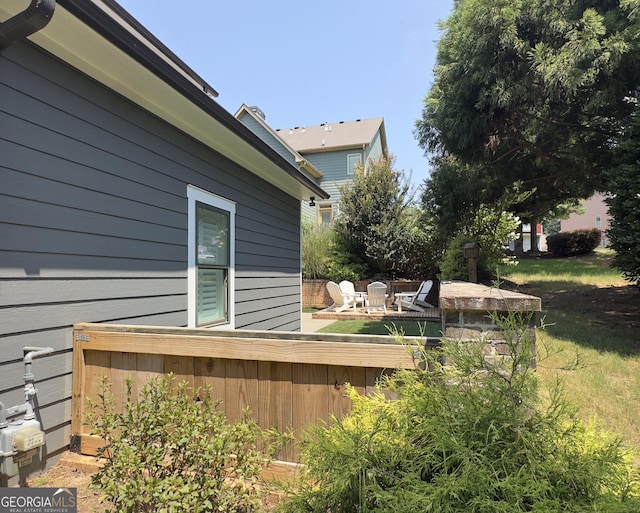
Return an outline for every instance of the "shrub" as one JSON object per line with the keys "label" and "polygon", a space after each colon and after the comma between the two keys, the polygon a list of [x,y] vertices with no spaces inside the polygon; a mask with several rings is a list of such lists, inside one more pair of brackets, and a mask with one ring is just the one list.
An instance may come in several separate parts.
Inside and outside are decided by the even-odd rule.
{"label": "shrub", "polygon": [[602,235],[600,230],[595,228],[591,229],[578,230],[567,232],[562,232],[547,236],[547,245],[548,249],[553,255],[558,257],[589,254],[597,248],[600,243]]}
{"label": "shrub", "polygon": [[339,234],[334,235],[331,246],[329,249],[329,257],[327,261],[326,276],[328,279],[338,283],[343,280],[348,280],[354,282],[358,281],[368,274],[368,267],[357,254],[353,252],[353,247],[346,238]]}
{"label": "shrub", "polygon": [[154,378],[145,385],[137,400],[133,401],[130,381],[128,381],[127,401],[121,412],[116,411],[109,384],[104,379],[98,403],[90,402],[88,421],[94,434],[101,436],[107,443],[100,451],[107,460],[92,479],[92,485],[102,490],[104,496],[115,508],[109,512],[127,513],[142,512],[261,512],[262,499],[266,489],[260,482],[260,471],[287,437],[272,430],[263,432],[245,411],[241,419],[233,423],[228,423],[223,413],[218,410],[219,401],[214,401],[209,390],[189,389],[186,383],[176,384],[172,375],[167,378]]}
{"label": "shrub", "polygon": [[[353,406],[351,413],[342,420],[334,419],[333,425],[315,427],[302,454],[306,469],[298,486],[291,489],[282,510],[287,513],[320,512],[324,513],[379,512],[552,513],[605,512],[630,513],[640,511],[638,471],[616,437],[600,432],[595,425],[580,423],[558,387],[543,402],[532,361],[536,355],[527,316],[511,314],[502,319],[494,318],[504,335],[509,357],[489,357],[484,351],[486,342],[444,340],[442,352],[424,351],[421,344],[408,348],[426,359],[424,369],[401,371],[384,379],[377,393],[363,397],[350,389]],[[392,401],[385,396],[384,387],[397,395]]]}
{"label": "shrub", "polygon": [[[440,266],[440,278],[444,280],[460,280],[469,281],[468,259],[464,255],[463,247],[466,243],[475,242],[470,236],[460,234],[451,241],[446,251]],[[477,269],[478,281],[483,282],[491,281],[492,275],[492,271],[486,254],[481,247],[480,250],[480,255],[477,261]]]}

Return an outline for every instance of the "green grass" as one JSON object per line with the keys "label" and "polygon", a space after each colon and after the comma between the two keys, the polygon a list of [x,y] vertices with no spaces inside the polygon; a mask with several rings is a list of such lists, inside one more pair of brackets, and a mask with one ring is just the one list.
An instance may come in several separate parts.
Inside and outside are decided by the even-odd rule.
{"label": "green grass", "polygon": [[[521,260],[516,268],[505,278],[523,287],[523,292],[542,297],[543,314],[545,329],[538,331],[539,353],[550,352],[550,356],[539,363],[538,370],[542,385],[550,386],[559,378],[563,384],[566,397],[577,407],[579,416],[586,421],[594,419],[605,429],[621,436],[626,446],[640,453],[640,337],[634,325],[624,322],[625,314],[637,312],[637,303],[633,303],[637,293],[610,264],[613,253],[607,250],[599,250],[593,255],[560,259],[545,258]],[[631,293],[631,302],[621,303],[622,307],[633,312],[621,311],[619,306],[606,302],[601,298]],[[583,364],[576,370],[562,370],[563,366],[574,360],[578,354]],[[640,294],[636,297],[640,304]],[[640,462],[638,454],[635,461]]]}
{"label": "green grass", "polygon": [[399,332],[407,336],[418,336],[439,337],[441,334],[441,324],[438,322],[425,322],[395,321],[391,322],[377,321],[367,321],[350,320],[346,321],[337,321],[317,331],[323,333],[356,334],[381,335],[389,335],[394,328]]}
{"label": "green grass", "polygon": [[584,284],[598,286],[627,285],[620,272],[609,266],[614,256],[613,250],[601,249],[590,255],[578,257],[525,259],[520,260],[516,266],[508,269],[508,278],[520,283],[527,282],[567,282],[575,284]]}

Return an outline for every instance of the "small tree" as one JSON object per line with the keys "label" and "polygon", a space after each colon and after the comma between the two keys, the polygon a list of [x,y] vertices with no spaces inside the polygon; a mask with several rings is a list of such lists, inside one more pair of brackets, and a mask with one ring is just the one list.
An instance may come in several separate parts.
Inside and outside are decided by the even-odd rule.
{"label": "small tree", "polygon": [[413,199],[413,194],[402,173],[393,170],[394,159],[381,157],[378,161],[369,161],[366,169],[362,164],[356,167],[354,179],[350,185],[341,188],[340,213],[334,224],[334,230],[341,241],[341,245],[354,255],[354,259],[366,262],[372,272],[385,276],[392,275],[406,256],[402,241],[407,230],[408,218],[407,211]]}
{"label": "small tree", "polygon": [[492,207],[485,205],[480,205],[471,219],[450,242],[440,266],[442,279],[468,279],[468,266],[467,261],[463,254],[463,245],[468,242],[477,242],[480,246],[480,257],[477,262],[478,268],[478,279],[482,282],[490,282],[497,269],[512,262],[505,254],[505,248],[507,243],[514,238],[515,232],[520,221],[516,216],[501,209],[500,206]]}

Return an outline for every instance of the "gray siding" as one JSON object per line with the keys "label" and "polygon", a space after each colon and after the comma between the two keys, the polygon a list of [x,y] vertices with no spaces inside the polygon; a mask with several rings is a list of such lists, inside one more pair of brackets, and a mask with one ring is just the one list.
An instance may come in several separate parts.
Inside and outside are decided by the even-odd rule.
{"label": "gray siding", "polygon": [[47,433],[47,448],[50,453],[68,444],[71,403],[72,342],[71,327],[76,322],[103,322],[184,326],[187,321],[187,183],[236,202],[236,326],[241,329],[300,330],[300,252],[299,202],[136,106],[28,44],[19,43],[0,54],[0,401],[9,407],[22,402],[22,346],[29,345],[53,346],[55,354],[33,362],[43,426]]}
{"label": "gray siding", "polygon": [[374,160],[378,160],[383,154],[382,142],[381,140],[380,131],[377,131],[370,145],[367,149],[365,160],[367,163],[370,159]]}
{"label": "gray siding", "polygon": [[316,153],[311,153],[303,156],[324,174],[320,185],[330,196],[329,201],[315,201],[318,203],[330,203],[334,205],[338,205],[341,197],[339,188],[351,182],[352,176],[347,174],[347,155],[362,152],[356,149]]}

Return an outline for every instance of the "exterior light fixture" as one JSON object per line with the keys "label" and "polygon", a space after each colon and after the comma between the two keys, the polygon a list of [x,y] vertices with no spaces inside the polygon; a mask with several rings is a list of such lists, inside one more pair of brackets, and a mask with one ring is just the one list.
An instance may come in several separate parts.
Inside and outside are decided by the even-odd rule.
{"label": "exterior light fixture", "polygon": [[314,207],[316,205],[315,201],[315,197],[310,197],[309,204],[310,207]]}

